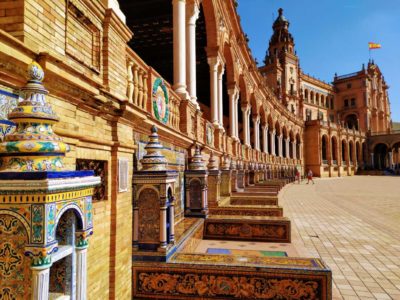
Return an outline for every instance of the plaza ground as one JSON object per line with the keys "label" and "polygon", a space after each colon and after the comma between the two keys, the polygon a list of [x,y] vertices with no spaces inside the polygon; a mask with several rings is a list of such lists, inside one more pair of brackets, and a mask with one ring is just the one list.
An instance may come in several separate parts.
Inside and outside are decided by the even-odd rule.
{"label": "plaza ground", "polygon": [[321,257],[333,271],[333,299],[400,299],[400,177],[356,176],[354,177],[315,179],[315,184],[306,184],[305,180],[300,184],[291,184],[285,187],[279,194],[279,204],[284,207],[284,214],[292,220],[292,244],[287,244],[203,240],[195,252],[200,252],[227,251],[234,255],[263,255],[262,251],[281,251],[292,257]]}
{"label": "plaza ground", "polygon": [[334,288],[334,299],[400,299],[400,177],[390,177],[356,176],[343,178],[315,179],[315,185],[308,185],[304,182],[300,185],[293,184],[285,188],[280,195],[280,204],[284,207],[285,215],[291,219],[293,243],[300,247],[304,245],[309,255],[313,257],[320,257],[329,265],[333,272]]}

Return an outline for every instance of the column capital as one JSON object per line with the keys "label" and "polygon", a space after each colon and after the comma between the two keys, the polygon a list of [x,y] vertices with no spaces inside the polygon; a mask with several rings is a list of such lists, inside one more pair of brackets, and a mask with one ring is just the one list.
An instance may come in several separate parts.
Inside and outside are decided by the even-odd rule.
{"label": "column capital", "polygon": [[218,70],[218,67],[221,62],[219,57],[217,56],[213,56],[215,57],[209,57],[208,56],[207,61],[210,66],[210,68],[216,71]]}
{"label": "column capital", "polygon": [[239,93],[239,89],[235,84],[235,86],[228,89],[228,95],[232,95],[235,99],[236,94]]}
{"label": "column capital", "polygon": [[242,112],[246,113],[247,112],[250,110],[250,105],[244,105],[246,106],[241,106],[241,108]]}
{"label": "column capital", "polygon": [[187,24],[190,25],[195,25],[197,20],[199,16],[200,10],[199,4],[197,0],[188,0],[186,3],[186,10]]}
{"label": "column capital", "polygon": [[218,74],[219,80],[222,80],[223,75],[225,71],[225,65],[220,59],[220,62],[218,66]]}
{"label": "column capital", "polygon": [[256,123],[260,121],[260,116],[258,115],[253,115],[252,118],[253,122]]}

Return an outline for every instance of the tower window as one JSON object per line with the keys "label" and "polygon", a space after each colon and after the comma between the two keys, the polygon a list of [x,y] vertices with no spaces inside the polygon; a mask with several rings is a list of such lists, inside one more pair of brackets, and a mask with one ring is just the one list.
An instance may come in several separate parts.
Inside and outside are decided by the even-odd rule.
{"label": "tower window", "polygon": [[352,88],[352,84],[350,83],[348,83],[347,86],[348,89]]}
{"label": "tower window", "polygon": [[348,107],[349,105],[349,101],[350,100],[346,99],[344,101],[344,107]]}
{"label": "tower window", "polygon": [[356,104],[355,98],[352,98],[351,101],[351,107],[354,107]]}

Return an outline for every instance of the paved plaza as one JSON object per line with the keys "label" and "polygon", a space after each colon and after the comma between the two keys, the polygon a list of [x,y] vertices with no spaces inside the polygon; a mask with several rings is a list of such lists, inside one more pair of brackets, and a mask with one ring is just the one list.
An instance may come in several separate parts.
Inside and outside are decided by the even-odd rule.
{"label": "paved plaza", "polygon": [[400,299],[400,177],[391,177],[355,176],[356,177],[316,179],[314,185],[303,182],[299,185],[293,184],[284,188],[280,195],[280,203],[284,208],[285,213],[292,221],[292,240],[300,248],[305,247],[305,254],[309,256],[320,257],[329,265],[333,272],[334,286],[334,299]]}

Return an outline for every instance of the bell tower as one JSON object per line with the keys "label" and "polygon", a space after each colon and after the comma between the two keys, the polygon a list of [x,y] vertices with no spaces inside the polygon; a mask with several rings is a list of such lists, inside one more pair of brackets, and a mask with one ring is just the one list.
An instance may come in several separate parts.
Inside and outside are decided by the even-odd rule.
{"label": "bell tower", "polygon": [[259,69],[265,78],[268,85],[272,87],[278,98],[288,109],[290,111],[297,114],[298,110],[298,100],[300,93],[300,74],[299,61],[295,51],[295,46],[294,39],[289,30],[289,21],[284,17],[282,7],[278,11],[278,16],[272,25],[273,31],[272,37],[270,38],[269,45],[264,61],[265,65]]}

